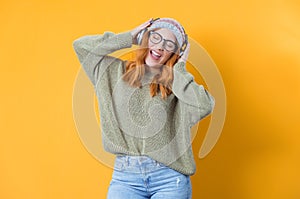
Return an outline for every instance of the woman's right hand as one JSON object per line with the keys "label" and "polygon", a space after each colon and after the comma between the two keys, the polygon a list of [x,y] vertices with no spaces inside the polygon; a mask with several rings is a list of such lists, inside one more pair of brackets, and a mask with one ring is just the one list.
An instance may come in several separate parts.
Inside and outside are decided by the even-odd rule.
{"label": "woman's right hand", "polygon": [[187,43],[186,49],[184,50],[183,55],[179,58],[178,62],[182,62],[186,63],[188,59],[188,57],[190,50],[190,43]]}
{"label": "woman's right hand", "polygon": [[132,30],[131,29],[131,34],[133,38],[133,44],[137,44],[137,38],[136,38],[138,33],[142,30],[147,27],[152,23],[149,22],[151,22],[153,18],[150,19],[144,23],[138,26]]}

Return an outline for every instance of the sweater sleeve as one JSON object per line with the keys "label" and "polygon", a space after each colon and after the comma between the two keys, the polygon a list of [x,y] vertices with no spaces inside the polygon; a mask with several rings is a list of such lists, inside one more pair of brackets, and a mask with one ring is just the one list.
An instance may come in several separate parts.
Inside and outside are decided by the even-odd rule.
{"label": "sweater sleeve", "polygon": [[117,50],[124,48],[128,48],[132,46],[132,36],[130,32],[126,32],[117,34],[108,31],[101,35],[89,35],[83,36],[77,39],[73,43],[73,47],[81,64],[93,85],[97,85],[96,84],[100,75],[99,73],[100,69],[99,70],[100,65],[99,62],[103,61],[104,57],[109,54]]}
{"label": "sweater sleeve", "polygon": [[213,96],[202,86],[204,85],[199,85],[194,81],[194,77],[186,70],[184,62],[179,62],[174,65],[173,70],[174,77],[172,86],[172,90],[174,94],[179,100],[179,102],[184,104],[187,108],[190,123],[191,127],[203,118],[211,113],[215,105],[215,100]]}

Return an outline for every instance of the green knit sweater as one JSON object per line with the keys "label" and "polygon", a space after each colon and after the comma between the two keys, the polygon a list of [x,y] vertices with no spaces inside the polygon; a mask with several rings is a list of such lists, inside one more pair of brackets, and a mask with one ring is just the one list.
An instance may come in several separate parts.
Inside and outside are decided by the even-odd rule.
{"label": "green knit sweater", "polygon": [[165,165],[186,175],[190,175],[194,174],[196,169],[191,146],[190,132],[190,128],[203,118],[212,112],[215,103],[213,98],[202,85],[198,85],[191,74],[185,70],[185,62],[179,62],[174,65],[173,70],[174,79],[172,85],[172,94],[168,96],[166,100],[162,99],[160,94],[153,97],[150,96],[150,84],[153,76],[151,72],[146,72],[142,81],[142,88],[135,88],[131,86],[121,78],[125,71],[125,61],[108,55],[114,51],[132,46],[132,36],[130,32],[125,32],[117,34],[110,32],[106,32],[101,35],[91,35],[80,37],[73,42],[73,46],[83,68],[94,87],[97,98],[100,115],[102,138],[105,150],[111,153],[119,155],[146,155]]}

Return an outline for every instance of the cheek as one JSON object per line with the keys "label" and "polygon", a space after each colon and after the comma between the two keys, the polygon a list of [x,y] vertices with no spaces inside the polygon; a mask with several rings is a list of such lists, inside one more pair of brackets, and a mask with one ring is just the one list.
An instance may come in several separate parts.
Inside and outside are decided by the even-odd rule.
{"label": "cheek", "polygon": [[165,62],[171,57],[172,53],[167,53],[169,54],[165,54],[164,57],[163,62]]}
{"label": "cheek", "polygon": [[148,48],[150,48],[154,46],[156,44],[154,44],[149,41],[148,42]]}

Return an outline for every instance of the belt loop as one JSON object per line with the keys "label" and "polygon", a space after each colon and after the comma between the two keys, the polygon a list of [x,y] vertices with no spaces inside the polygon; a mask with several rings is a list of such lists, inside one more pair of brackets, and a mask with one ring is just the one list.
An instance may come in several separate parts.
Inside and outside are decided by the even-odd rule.
{"label": "belt loop", "polygon": [[129,156],[126,156],[126,159],[125,160],[128,167],[129,165]]}
{"label": "belt loop", "polygon": [[161,165],[160,164],[157,160],[156,163],[157,167]]}
{"label": "belt loop", "polygon": [[137,159],[139,165],[141,166],[142,164],[141,158],[143,157],[139,156]]}

